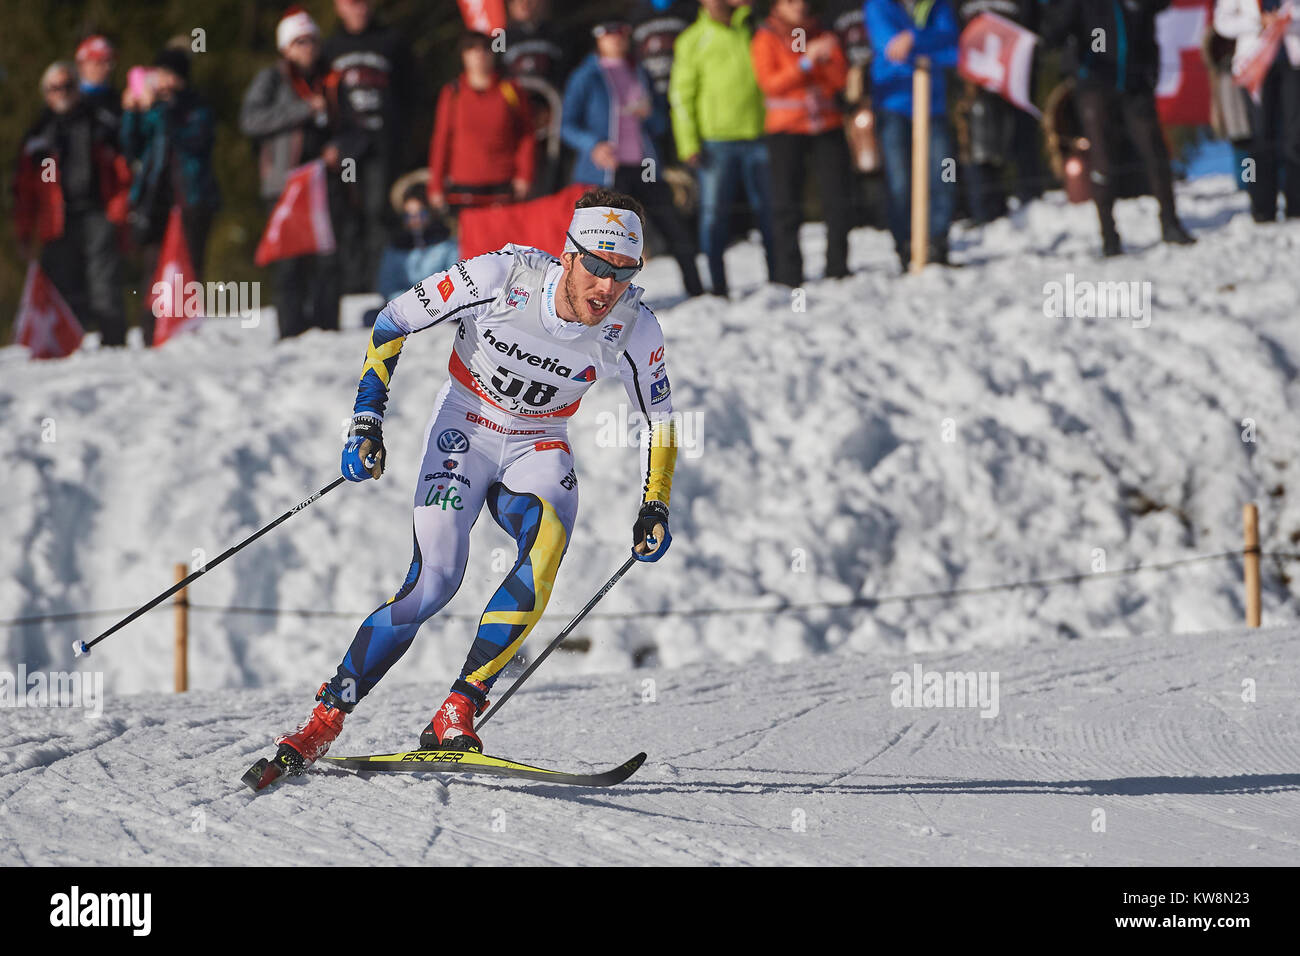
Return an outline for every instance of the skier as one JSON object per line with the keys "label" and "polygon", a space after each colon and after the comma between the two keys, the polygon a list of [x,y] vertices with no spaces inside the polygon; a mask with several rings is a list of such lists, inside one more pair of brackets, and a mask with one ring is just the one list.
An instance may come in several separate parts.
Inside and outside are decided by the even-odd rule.
{"label": "skier", "polygon": [[426,449],[414,498],[414,557],[398,594],[364,620],[333,678],[321,686],[310,719],[295,732],[278,737],[277,764],[295,774],[324,754],[342,729],[344,719],[406,651],[422,624],[456,594],[466,567],[470,530],[485,503],[495,521],[518,543],[518,560],[486,606],[459,677],[420,737],[420,749],[483,750],[473,722],[486,709],[492,684],[543,614],[573,528],[578,502],[577,479],[565,424],[596,379],[618,372],[634,406],[648,422],[642,439],[643,497],[632,532],[637,559],[656,562],[669,547],[668,506],[677,448],[661,327],[631,280],[643,265],[643,211],[634,199],[606,188],[585,193],[576,203],[562,258],[512,243],[433,275],[392,301],[380,312],[371,336],[341,466],[349,481],[377,478],[384,472],[383,417],[392,375],[406,336],[427,327],[455,325],[448,380],[440,391],[423,439]]}

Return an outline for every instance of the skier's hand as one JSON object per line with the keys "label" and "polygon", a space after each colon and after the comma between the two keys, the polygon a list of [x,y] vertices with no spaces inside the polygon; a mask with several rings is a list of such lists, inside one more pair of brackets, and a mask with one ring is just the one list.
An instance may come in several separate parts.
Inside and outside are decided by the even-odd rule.
{"label": "skier's hand", "polygon": [[662,501],[652,500],[646,502],[642,507],[633,529],[633,553],[637,560],[645,562],[656,562],[668,549],[672,540],[668,525],[668,507]]}
{"label": "skier's hand", "polygon": [[385,450],[383,444],[381,423],[378,419],[366,416],[361,416],[354,419],[342,452],[341,470],[344,477],[355,482],[380,477],[384,469]]}

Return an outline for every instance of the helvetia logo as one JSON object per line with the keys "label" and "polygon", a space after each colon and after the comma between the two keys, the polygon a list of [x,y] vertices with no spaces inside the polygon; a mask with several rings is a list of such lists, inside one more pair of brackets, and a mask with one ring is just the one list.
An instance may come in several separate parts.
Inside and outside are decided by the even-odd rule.
{"label": "helvetia logo", "polygon": [[590,383],[596,381],[597,377],[595,371],[594,366],[588,366],[587,368],[573,376],[571,380],[578,381],[582,381]]}
{"label": "helvetia logo", "polygon": [[490,328],[483,328],[482,333],[484,340],[500,353],[530,365],[566,378],[572,376],[572,368],[562,364],[555,358],[547,357],[521,350],[516,343],[508,343],[500,340],[495,336]]}

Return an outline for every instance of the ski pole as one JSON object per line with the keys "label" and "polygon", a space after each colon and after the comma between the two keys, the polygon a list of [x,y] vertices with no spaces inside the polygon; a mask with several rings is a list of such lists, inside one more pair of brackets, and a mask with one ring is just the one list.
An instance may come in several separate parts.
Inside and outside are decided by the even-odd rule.
{"label": "ski pole", "polygon": [[78,657],[90,653],[91,648],[154,607],[202,575],[251,543],[344,482],[345,478],[340,476],[317,492],[287,511],[271,522],[173,586],[127,616],[89,642],[73,641],[74,656]]}
{"label": "ski pole", "polygon": [[592,598],[586,605],[536,658],[476,724],[476,730],[490,719],[547,657],[581,621],[586,615],[613,587],[617,582],[635,562],[637,558],[633,556],[628,558],[622,566]]}

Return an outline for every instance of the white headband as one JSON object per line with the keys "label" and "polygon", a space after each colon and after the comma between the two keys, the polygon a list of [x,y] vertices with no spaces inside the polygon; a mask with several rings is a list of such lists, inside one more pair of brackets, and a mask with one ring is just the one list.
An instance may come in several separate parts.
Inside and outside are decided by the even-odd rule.
{"label": "white headband", "polygon": [[640,261],[645,241],[639,216],[629,210],[606,207],[586,207],[575,210],[568,232],[573,239],[566,237],[565,252],[577,252],[574,239],[589,251],[618,253]]}

